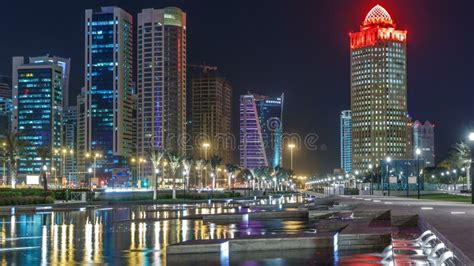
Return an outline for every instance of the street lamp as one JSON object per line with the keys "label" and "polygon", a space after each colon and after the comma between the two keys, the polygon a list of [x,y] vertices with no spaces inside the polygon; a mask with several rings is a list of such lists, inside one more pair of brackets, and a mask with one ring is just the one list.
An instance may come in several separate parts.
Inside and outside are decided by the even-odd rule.
{"label": "street lamp", "polygon": [[[471,188],[471,203],[474,204],[474,179],[472,171],[474,168],[472,167],[473,159],[472,161],[473,155],[473,149],[471,144],[471,155],[470,166],[471,172],[470,170]],[[474,141],[474,132],[470,132],[468,138],[470,143],[472,144]]]}
{"label": "street lamp", "polygon": [[291,143],[288,146],[288,147],[290,150],[290,169],[293,170],[293,149],[296,147],[295,144]]}
{"label": "street lamp", "polygon": [[372,195],[373,195],[373,170],[372,172],[373,168],[373,165],[371,164],[368,165],[370,176],[370,189],[369,194]]}
{"label": "street lamp", "polygon": [[392,160],[390,156],[389,155],[386,159],[387,165],[386,167],[387,171],[387,175],[388,191],[388,196],[390,196],[390,180],[389,165],[391,161]]}
{"label": "street lamp", "polygon": [[2,178],[5,184],[7,183],[6,172],[6,163],[7,157],[6,146],[7,146],[6,142],[4,142],[2,143],[3,155],[3,174]]}
{"label": "street lamp", "polygon": [[[96,177],[96,172],[97,164],[96,166],[97,159],[102,158],[102,155],[98,152],[93,153],[95,154],[86,153],[86,158],[88,158],[92,157],[93,159],[93,168],[92,166],[93,178],[95,181]],[[92,180],[91,179],[89,183],[91,190],[92,188]]]}
{"label": "street lamp", "polygon": [[420,171],[419,156],[421,153],[421,151],[418,147],[415,152],[416,153],[417,161],[417,198],[420,199]]}

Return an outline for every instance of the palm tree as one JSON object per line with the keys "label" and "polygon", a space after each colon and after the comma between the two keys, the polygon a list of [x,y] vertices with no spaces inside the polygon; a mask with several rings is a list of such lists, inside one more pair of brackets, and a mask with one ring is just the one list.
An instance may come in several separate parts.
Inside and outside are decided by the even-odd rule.
{"label": "palm tree", "polygon": [[193,164],[193,161],[191,157],[184,157],[182,161],[183,171],[184,175],[183,178],[185,178],[184,183],[183,181],[184,189],[185,191],[189,189],[189,176],[192,164]]}
{"label": "palm tree", "polygon": [[[160,167],[161,163],[164,158],[166,154],[166,150],[162,149],[154,149],[150,151],[150,160],[152,163],[154,169],[153,170],[155,174],[155,184],[154,188],[153,199],[155,200],[157,199],[158,181],[158,171],[157,171]],[[163,177],[164,180],[164,174],[163,167],[161,173]]]}
{"label": "palm tree", "polygon": [[[202,190],[203,185],[202,174],[202,173],[204,169],[208,163],[207,160],[201,159],[195,162],[196,165],[197,175],[199,179],[199,185]],[[198,186],[198,182],[196,178],[196,180],[195,185]]]}
{"label": "palm tree", "polygon": [[217,169],[220,164],[221,164],[222,158],[217,155],[213,155],[210,159],[210,163],[212,172],[212,193],[214,192],[217,174]]}
{"label": "palm tree", "polygon": [[227,163],[229,164],[226,164],[227,175],[228,181],[228,188],[230,191],[231,187],[231,178],[235,175],[233,174],[241,168],[237,165],[231,163]]}
{"label": "palm tree", "polygon": [[[466,142],[461,142],[454,145],[453,146],[453,150],[450,155],[450,161],[452,162],[452,166],[459,169],[463,168],[466,169],[465,174],[466,172],[466,177],[470,177],[471,156],[471,150],[469,146]],[[467,178],[467,187],[470,187],[470,178]],[[455,186],[456,188],[456,183]]]}
{"label": "palm tree", "polygon": [[176,172],[183,160],[183,156],[173,153],[169,153],[168,156],[170,168],[173,176],[172,193],[172,198],[175,199],[176,199]]}
{"label": "palm tree", "polygon": [[17,166],[17,161],[21,158],[25,156],[26,152],[26,147],[30,144],[26,141],[21,138],[23,134],[20,132],[7,132],[2,140],[2,142],[6,144],[5,150],[5,154],[8,159],[8,164],[10,172],[10,181],[12,188],[16,188]]}
{"label": "palm tree", "polygon": [[[50,162],[52,155],[51,148],[47,147],[40,147],[38,148],[37,149],[37,154],[41,157],[42,165],[44,166],[48,165],[47,164],[48,159]],[[44,190],[47,190],[48,188],[47,178],[47,174],[45,170],[44,171],[42,167],[41,171],[42,181]]]}

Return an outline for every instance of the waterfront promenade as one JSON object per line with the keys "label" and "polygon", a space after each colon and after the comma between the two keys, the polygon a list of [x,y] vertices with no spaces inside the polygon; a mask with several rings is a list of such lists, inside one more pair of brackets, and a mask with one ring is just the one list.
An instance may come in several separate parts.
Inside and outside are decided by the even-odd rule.
{"label": "waterfront promenade", "polygon": [[[369,196],[337,196],[337,200],[342,204],[358,204],[357,210],[390,210],[392,215],[418,215],[418,225],[421,230],[429,229],[435,232],[450,250],[451,249],[462,262],[467,265],[474,265],[474,204],[461,203],[427,200],[419,200],[411,198],[395,197]],[[304,193],[320,196],[320,194],[309,192]]]}

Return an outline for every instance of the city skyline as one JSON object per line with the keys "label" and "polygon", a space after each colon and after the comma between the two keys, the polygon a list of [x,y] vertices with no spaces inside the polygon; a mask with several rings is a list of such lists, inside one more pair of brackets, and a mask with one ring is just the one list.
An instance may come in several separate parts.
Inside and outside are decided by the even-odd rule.
{"label": "city skyline", "polygon": [[[443,115],[439,109],[441,108],[432,109],[430,103],[437,106],[448,106],[455,101],[455,103],[462,106],[456,108],[466,108],[461,113],[467,117],[470,113],[465,97],[453,99],[452,96],[448,96],[439,101],[434,97],[430,97],[429,103],[421,104],[427,93],[429,93],[434,96],[439,95],[441,89],[433,89],[432,87],[438,88],[445,87],[449,84],[455,86],[459,84],[459,80],[452,78],[445,78],[453,82],[449,82],[442,80],[434,83],[428,79],[432,77],[428,72],[421,67],[416,66],[431,65],[418,58],[429,57],[420,55],[422,52],[421,46],[429,43],[431,46],[425,49],[433,55],[437,43],[427,41],[435,36],[428,36],[426,32],[420,36],[418,33],[421,29],[416,29],[417,24],[414,21],[413,15],[423,7],[429,8],[433,14],[437,14],[444,8],[453,8],[449,6],[442,8],[436,5],[430,5],[423,1],[418,1],[424,3],[410,3],[402,1],[395,4],[388,1],[358,1],[348,4],[344,4],[340,1],[333,1],[337,3],[328,3],[324,1],[318,4],[329,9],[345,7],[341,15],[337,17],[337,21],[350,17],[343,23],[336,23],[328,36],[323,39],[319,38],[309,39],[310,43],[314,41],[332,43],[337,42],[336,53],[331,53],[343,64],[336,68],[332,65],[328,65],[329,79],[338,80],[333,77],[344,77],[343,80],[330,85],[328,88],[336,91],[343,96],[339,98],[335,102],[334,95],[325,93],[323,88],[328,86],[327,82],[319,76],[316,80],[320,81],[321,85],[313,92],[306,86],[297,86],[303,83],[296,83],[290,86],[292,80],[301,75],[307,79],[313,77],[309,75],[289,73],[289,78],[285,80],[279,80],[277,75],[263,72],[258,78],[248,70],[247,63],[238,60],[242,66],[236,67],[235,58],[229,60],[230,66],[224,63],[226,58],[215,58],[224,55],[218,48],[216,51],[217,55],[213,54],[209,48],[204,49],[203,46],[207,45],[205,38],[201,41],[199,36],[194,35],[193,31],[199,32],[203,30],[202,24],[198,23],[194,23],[190,29],[190,42],[199,44],[188,50],[190,51],[189,61],[198,63],[202,60],[206,59],[211,63],[221,66],[222,64],[225,72],[233,84],[236,83],[237,91],[238,95],[248,90],[256,87],[262,89],[262,91],[255,91],[262,94],[271,94],[278,90],[283,91],[287,94],[287,109],[293,110],[287,120],[286,126],[287,132],[295,132],[303,135],[306,130],[302,130],[302,125],[310,125],[306,131],[316,132],[320,136],[319,143],[327,145],[327,150],[315,152],[302,151],[295,154],[296,159],[301,158],[311,158],[304,160],[300,159],[301,165],[306,174],[311,174],[315,171],[322,172],[327,172],[338,165],[339,150],[338,139],[334,131],[337,126],[338,120],[337,118],[338,110],[334,111],[331,118],[323,113],[323,109],[333,110],[337,108],[340,110],[348,108],[347,102],[348,82],[348,50],[347,43],[343,43],[347,37],[347,33],[357,25],[373,4],[379,3],[388,9],[397,20],[401,28],[406,28],[410,31],[410,35],[417,36],[408,46],[408,54],[412,53],[416,56],[409,56],[408,64],[409,102],[409,114],[416,118],[421,118],[428,119],[435,122],[439,127],[437,131],[436,145],[439,152],[437,158],[441,159],[446,156],[451,144],[460,140],[465,135],[466,129],[464,126],[466,118],[462,119],[454,116],[451,110],[445,109],[447,114]],[[81,67],[77,67],[77,62],[81,63],[81,56],[76,55],[84,50],[79,46],[75,45],[70,48],[72,52],[60,52],[61,48],[53,44],[49,44],[49,49],[43,48],[43,39],[38,37],[36,41],[41,43],[38,47],[38,51],[33,51],[30,47],[22,47],[25,52],[21,52],[22,44],[14,48],[4,49],[0,56],[5,58],[5,52],[8,51],[9,56],[20,55],[31,56],[48,53],[64,57],[71,57],[74,64],[71,70],[72,79],[76,80],[71,91],[74,96],[79,92],[80,84],[76,79],[81,78]],[[144,1],[133,5],[137,7],[130,8],[130,4],[128,4],[123,1],[115,1],[114,4],[123,8],[131,13],[135,13],[138,9],[151,7],[156,8],[161,8],[167,5],[175,5],[180,7],[190,15],[190,21],[197,19],[203,14],[203,10],[199,10],[196,6],[170,1],[165,3],[161,6],[157,6],[148,1]],[[270,46],[273,53],[285,50],[295,46],[287,46],[288,42],[285,42],[278,46]],[[307,121],[303,121],[297,118],[297,113],[316,113],[315,117],[309,117]],[[323,23],[312,23],[306,26],[306,30],[318,30],[325,32],[324,30],[320,29],[320,25],[327,25]],[[307,92],[313,97],[305,97],[310,99],[298,98],[295,92],[303,93]],[[282,11],[283,4],[277,1],[272,8]],[[309,19],[308,15],[302,14],[295,23],[301,23],[301,20]],[[429,18],[423,18],[431,23],[426,22],[422,25],[426,27],[432,24],[437,25],[434,20],[428,20]],[[80,5],[88,8],[96,8],[95,4],[91,2]],[[260,58],[266,59],[270,56],[268,53],[258,53]],[[279,29],[285,34],[292,36],[288,29],[284,27]],[[293,62],[285,54],[281,54],[284,62]],[[257,3],[255,8],[258,10],[264,9],[264,5]],[[73,39],[81,38],[83,35],[72,31],[75,36]],[[1,73],[9,73],[4,66],[0,66]],[[413,74],[416,70],[420,71],[424,71],[425,75]],[[282,71],[277,64],[272,66],[277,71]],[[256,64],[263,68],[269,62]],[[220,4],[214,3],[215,8],[224,8]],[[249,9],[239,7],[238,11],[242,12]],[[459,89],[452,88],[451,91],[459,93]],[[463,70],[457,72],[456,77],[462,74]],[[249,54],[252,50],[245,46],[246,50]],[[306,104],[308,101],[316,103],[314,105]],[[251,16],[253,22],[258,19],[254,16]],[[285,159],[289,158],[286,150],[285,151]],[[452,127],[447,121],[455,123]],[[446,49],[447,54],[451,53],[450,49]],[[327,58],[322,56],[323,63]],[[291,8],[287,12],[295,12]],[[301,45],[300,41],[295,40],[296,43]],[[235,133],[235,117],[234,120],[234,135]],[[469,6],[469,3],[463,2],[463,4]],[[329,26],[331,20],[326,22]],[[65,22],[77,24],[78,22]],[[444,57],[447,55],[439,55],[439,57]],[[83,14],[83,9],[78,10]],[[316,117],[319,112],[321,117]],[[72,20],[74,16],[66,20]],[[337,90],[331,88],[337,86]],[[234,100],[234,108],[237,105]],[[275,33],[269,32],[270,36]],[[342,15],[346,13],[351,16]],[[334,74],[332,70],[339,73]],[[59,42],[64,43],[65,39]],[[309,70],[302,70],[303,73]],[[84,21],[79,18],[79,22]],[[468,44],[471,40],[466,40]],[[229,44],[229,40],[224,43]],[[298,62],[298,66],[303,62]],[[420,79],[425,81],[420,83]],[[410,79],[415,80],[412,83]],[[347,84],[340,86],[338,84]],[[332,128],[330,131],[326,128]],[[468,62],[463,64],[469,64],[469,59]],[[273,21],[272,17],[269,21]],[[254,32],[251,36],[255,36]],[[254,48],[258,51],[258,47]],[[456,60],[455,56],[452,60]],[[47,44],[46,39],[44,43]]]}

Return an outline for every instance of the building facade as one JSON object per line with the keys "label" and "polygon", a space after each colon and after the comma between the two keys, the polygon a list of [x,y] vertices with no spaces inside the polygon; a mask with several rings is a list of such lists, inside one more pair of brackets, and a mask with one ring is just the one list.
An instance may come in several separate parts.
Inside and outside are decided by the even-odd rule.
{"label": "building facade", "polygon": [[152,149],[164,149],[182,154],[186,153],[186,39],[186,13],[174,6],[162,9],[145,9],[138,14],[137,55],[137,156],[145,156]]}
{"label": "building facade", "polygon": [[86,119],[84,127],[85,136],[77,139],[85,142],[81,145],[86,149],[78,153],[83,155],[88,152],[100,153],[103,157],[97,163],[97,177],[110,178],[114,168],[127,167],[128,160],[136,140],[133,130],[133,97],[134,92],[133,83],[133,19],[131,15],[118,7],[103,7],[99,10],[85,10],[85,115]]}
{"label": "building facade", "polygon": [[341,169],[344,169],[345,173],[352,173],[352,115],[350,110],[346,110],[341,112],[340,119],[340,145],[341,153],[340,157],[341,163]]}
{"label": "building facade", "polygon": [[282,161],[283,121],[283,116],[284,94],[279,97],[271,97],[253,94],[241,95],[240,108],[240,165],[245,168],[254,169],[260,167],[270,167],[282,166]]}
{"label": "building facade", "polygon": [[[211,155],[215,154],[222,158],[223,163],[228,163],[232,162],[232,153],[235,142],[232,137],[231,124],[232,110],[231,106],[232,100],[232,88],[229,82],[224,77],[211,77],[206,74],[199,78],[193,78],[191,81],[192,103],[192,122],[193,158],[204,158],[206,154]],[[205,153],[203,146],[204,142],[210,144]]]}
{"label": "building facade", "polygon": [[12,121],[11,123],[13,104],[12,99],[12,95],[11,78],[7,76],[0,76],[0,136],[4,136],[6,134],[11,131]]}
{"label": "building facade", "polygon": [[35,64],[50,63],[54,64],[58,66],[62,69],[62,82],[61,86],[63,93],[63,108],[69,106],[69,85],[70,75],[71,59],[69,58],[65,58],[54,56],[50,56],[48,53],[47,55],[35,57],[30,57],[30,62]]}
{"label": "building facade", "polygon": [[19,178],[29,174],[33,174],[37,175],[41,172],[43,164],[54,167],[59,159],[43,158],[47,162],[43,162],[38,152],[40,148],[46,148],[50,150],[51,157],[53,157],[53,149],[61,147],[63,140],[62,126],[63,110],[63,98],[62,91],[63,77],[62,68],[52,62],[36,62],[30,59],[27,63],[23,57],[14,57],[12,78],[13,86],[13,103],[14,107],[13,116],[13,131],[21,132],[21,139],[27,141],[28,145],[25,148],[25,155],[18,161],[18,170]]}
{"label": "building facade", "polygon": [[68,181],[77,181],[77,162],[76,158],[77,154],[74,150],[76,149],[77,145],[77,106],[69,106],[64,109],[63,116],[63,146],[73,150],[73,154],[70,156],[66,156],[64,164],[65,169],[65,173],[73,179]]}
{"label": "building facade", "polygon": [[[435,154],[434,135],[434,131],[435,125],[428,121],[426,121],[423,123],[417,120],[413,125],[413,158],[416,159],[424,160],[427,167],[435,166]],[[420,149],[421,153],[418,157],[416,154],[416,149]]]}
{"label": "building facade", "polygon": [[407,127],[407,83],[406,50],[407,32],[398,29],[387,11],[377,4],[367,15],[360,28],[360,32],[350,33],[351,73],[351,99],[352,121],[352,170],[366,170],[369,164],[378,165],[381,160],[390,155],[394,159],[405,159],[409,153]]}

